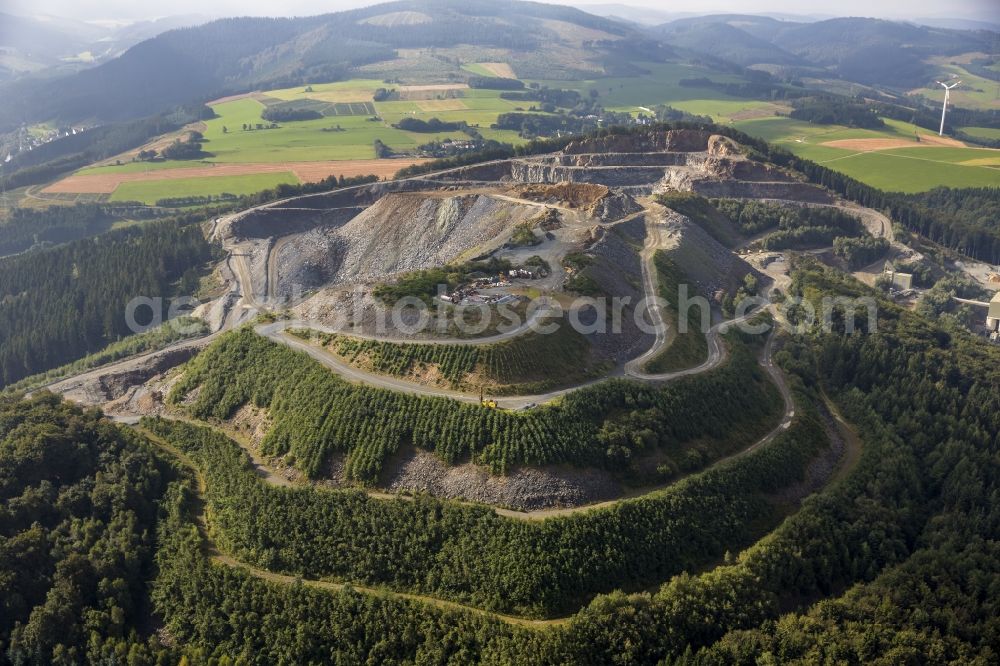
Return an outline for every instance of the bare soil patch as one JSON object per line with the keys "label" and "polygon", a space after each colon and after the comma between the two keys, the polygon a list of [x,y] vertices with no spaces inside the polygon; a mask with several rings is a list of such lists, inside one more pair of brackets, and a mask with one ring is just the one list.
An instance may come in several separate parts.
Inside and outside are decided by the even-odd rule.
{"label": "bare soil patch", "polygon": [[255,91],[251,92],[233,95],[223,97],[206,103],[207,106],[212,106],[218,104],[245,99],[255,99],[259,101],[260,99],[265,97],[261,91]]}
{"label": "bare soil patch", "polygon": [[729,116],[731,120],[736,121],[772,117],[778,113],[789,113],[792,109],[791,107],[782,105],[775,105],[771,106],[741,110]]}
{"label": "bare soil patch", "polygon": [[558,204],[573,208],[583,208],[590,207],[609,194],[609,188],[605,185],[565,182],[552,185],[540,184],[533,184],[515,187],[512,192],[521,198],[541,203]]}
{"label": "bare soil patch", "polygon": [[480,65],[497,77],[504,78],[516,79],[517,77],[515,73],[509,64],[500,62],[481,62]]}
{"label": "bare soil patch", "polygon": [[85,193],[112,194],[121,183],[182,179],[248,175],[264,173],[293,173],[301,182],[317,182],[331,175],[356,176],[373,174],[383,179],[391,177],[402,168],[427,161],[423,159],[373,159],[315,162],[220,164],[183,168],[155,170],[141,173],[75,174],[44,188],[43,193]]}
{"label": "bare soil patch", "polygon": [[910,139],[894,138],[846,139],[824,142],[822,146],[865,152],[902,148],[926,147],[931,146],[965,147],[964,143],[951,138],[928,135],[921,135],[919,142]]}
{"label": "bare soil patch", "polygon": [[448,111],[465,110],[468,106],[460,99],[447,99],[443,100],[421,100],[415,102],[419,109],[426,112],[437,111]]}

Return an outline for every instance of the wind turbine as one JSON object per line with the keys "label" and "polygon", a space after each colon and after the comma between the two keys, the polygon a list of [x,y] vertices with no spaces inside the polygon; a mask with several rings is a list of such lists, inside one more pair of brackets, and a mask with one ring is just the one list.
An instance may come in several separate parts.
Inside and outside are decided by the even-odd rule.
{"label": "wind turbine", "polygon": [[944,125],[946,112],[951,90],[961,83],[961,79],[950,85],[938,81],[936,82],[945,89],[944,102],[942,112],[941,123],[939,131],[939,136],[943,136]]}

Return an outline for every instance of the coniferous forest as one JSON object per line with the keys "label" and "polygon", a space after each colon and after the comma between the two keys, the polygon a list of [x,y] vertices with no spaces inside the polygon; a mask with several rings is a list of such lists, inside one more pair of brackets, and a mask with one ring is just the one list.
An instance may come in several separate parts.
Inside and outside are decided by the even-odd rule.
{"label": "coniferous forest", "polygon": [[[170,296],[192,293],[213,252],[199,225],[176,220],[163,220],[126,228],[52,248],[0,259],[0,386],[15,382],[24,377],[54,368],[99,350],[111,343],[136,332],[129,328],[126,317],[126,305],[137,296],[161,299],[160,318],[167,314]],[[135,316],[143,325],[155,315],[145,308]]]}

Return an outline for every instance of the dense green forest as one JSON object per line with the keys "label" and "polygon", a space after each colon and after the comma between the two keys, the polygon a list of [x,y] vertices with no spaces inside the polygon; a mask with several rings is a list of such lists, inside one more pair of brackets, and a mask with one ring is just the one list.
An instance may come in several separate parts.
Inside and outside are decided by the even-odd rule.
{"label": "dense green forest", "polygon": [[[160,553],[161,561],[175,563],[157,583],[160,607],[169,607],[170,627],[193,645],[212,646],[221,642],[231,650],[264,651],[260,664],[281,654],[290,661],[337,650],[324,636],[340,636],[348,627],[367,626],[372,613],[391,618],[389,627],[365,633],[364,653],[375,649],[388,662],[415,654],[462,654],[466,660],[517,663],[656,663],[757,664],[762,659],[788,663],[814,663],[837,659],[855,663],[991,663],[1000,649],[996,587],[1000,571],[995,535],[1000,527],[998,443],[998,351],[956,331],[950,332],[883,301],[877,333],[862,336],[820,331],[797,338],[779,355],[802,393],[815,397],[823,383],[864,436],[865,451],[851,475],[809,500],[769,536],[706,573],[675,576],[653,593],[600,595],[563,625],[543,630],[527,630],[445,610],[427,611],[424,632],[413,632],[415,610],[407,601],[369,598],[349,591],[324,596],[319,591],[264,583],[238,571],[208,566],[194,554],[199,537],[191,526]],[[795,293],[810,297],[873,293],[819,265],[805,265],[795,273]],[[302,642],[277,642],[292,616],[316,629]],[[440,623],[452,621],[462,627],[442,639]],[[220,618],[213,601],[225,598],[234,603]],[[173,521],[183,524],[180,510],[172,511]]]}
{"label": "dense green forest", "polygon": [[743,234],[751,236],[765,231],[774,230],[755,242],[766,250],[798,249],[831,245],[837,237],[853,237],[861,235],[865,229],[857,217],[833,208],[782,205],[770,202],[723,199],[713,201],[717,209],[729,218]]}
{"label": "dense green forest", "polygon": [[183,378],[174,386],[169,399],[176,404],[198,387],[188,408],[194,417],[226,419],[245,403],[268,409],[273,424],[262,445],[267,455],[291,454],[297,467],[313,478],[319,476],[333,455],[346,455],[346,477],[362,483],[373,483],[382,471],[384,460],[407,444],[433,452],[450,464],[470,458],[500,474],[518,465],[538,465],[564,462],[638,473],[635,466],[645,453],[661,452],[669,463],[664,472],[696,468],[766,432],[781,409],[779,395],[755,360],[749,346],[732,338],[732,357],[722,368],[660,387],[613,379],[571,393],[558,403],[519,413],[491,409],[444,398],[411,395],[344,381],[307,355],[270,341],[245,328],[221,337],[187,365]]}
{"label": "dense green forest", "polygon": [[885,256],[891,246],[887,239],[868,236],[862,236],[857,238],[845,237],[835,237],[834,242],[834,253],[845,260],[851,270],[857,270]]}
{"label": "dense green forest", "polygon": [[[287,87],[349,78],[355,66],[397,58],[397,49],[450,47],[463,44],[526,51],[544,47],[554,34],[544,24],[552,19],[621,36],[639,34],[620,22],[594,16],[570,7],[530,3],[512,3],[501,7],[485,0],[466,0],[460,3],[431,0],[425,2],[400,2],[315,16],[291,18],[240,17],[216,20],[200,26],[173,30],[137,44],[120,57],[69,76],[18,81],[0,87],[0,95],[9,102],[0,111],[0,131],[54,117],[70,122],[95,118],[110,122],[152,115],[172,107],[248,90]],[[371,19],[386,13],[411,11],[429,14],[434,20],[387,24]],[[487,85],[510,87],[524,84],[506,79],[483,79]]]}
{"label": "dense green forest", "polygon": [[161,316],[166,315],[171,295],[194,293],[199,276],[214,253],[198,225],[191,220],[163,220],[123,229],[49,249],[0,259],[0,386],[15,382],[27,376],[51,369],[85,356],[137,331],[130,330],[126,318],[126,305],[136,297],[163,298]]}
{"label": "dense green forest", "polygon": [[223,550],[257,566],[314,579],[327,577],[424,593],[464,602],[490,610],[540,616],[573,610],[594,594],[618,588],[641,589],[672,574],[723,555],[726,550],[748,542],[763,525],[774,526],[782,515],[778,502],[768,494],[800,479],[807,463],[826,440],[816,421],[802,421],[773,445],[735,464],[726,464],[657,492],[604,509],[541,522],[517,520],[496,515],[489,507],[466,506],[425,497],[413,501],[373,499],[359,492],[269,486],[258,478],[241,448],[221,433],[181,422],[158,420],[143,424],[188,454],[206,479],[213,532]]}
{"label": "dense green forest", "polygon": [[3,393],[15,393],[31,391],[55,382],[116,361],[140,354],[161,349],[181,340],[204,336],[209,332],[208,325],[203,319],[182,315],[148,331],[127,337],[100,350],[69,363],[22,379],[3,388]]}
{"label": "dense green forest", "polygon": [[860,128],[874,129],[883,127],[885,123],[867,103],[830,96],[819,96],[795,100],[792,104],[793,110],[788,114],[791,118],[808,121],[812,123],[830,125],[834,124]]}
{"label": "dense green forest", "polygon": [[166,486],[165,468],[136,435],[122,431],[93,411],[84,411],[48,394],[22,402],[0,397],[0,633],[0,664],[55,664],[96,663],[95,652],[103,640],[126,638],[148,620],[147,581],[151,578],[157,501]]}
{"label": "dense green forest", "polygon": [[215,114],[207,106],[192,105],[145,118],[102,125],[51,141],[32,150],[20,153],[0,169],[0,189],[13,189],[52,180],[60,174],[80,168],[140,146],[150,139],[178,129],[191,122],[210,118]]}
{"label": "dense green forest", "polygon": [[43,247],[67,242],[99,234],[110,229],[115,219],[108,208],[94,204],[84,204],[70,207],[56,206],[40,209],[14,208],[8,220],[0,224],[0,258],[5,256]]}

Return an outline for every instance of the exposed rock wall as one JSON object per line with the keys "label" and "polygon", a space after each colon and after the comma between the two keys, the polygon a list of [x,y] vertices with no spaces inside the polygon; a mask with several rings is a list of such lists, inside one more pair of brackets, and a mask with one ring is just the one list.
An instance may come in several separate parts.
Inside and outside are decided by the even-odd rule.
{"label": "exposed rock wall", "polygon": [[609,153],[566,155],[557,155],[551,159],[563,166],[587,167],[596,166],[674,166],[687,164],[688,153],[676,152],[656,152],[652,153]]}
{"label": "exposed rock wall", "polygon": [[[642,270],[640,253],[645,237],[645,221],[640,217],[601,234],[589,252],[596,260],[583,272],[598,284],[606,298],[602,299],[607,309],[602,328],[595,326],[595,330],[588,335],[588,339],[601,357],[621,362],[633,357],[653,344],[655,337],[651,332],[644,332],[636,322],[635,308],[643,301]],[[586,326],[596,325],[600,314],[596,318],[593,313],[580,316],[580,322]],[[614,299],[622,299],[620,325],[613,314],[617,308]]]}
{"label": "exposed rock wall", "polygon": [[554,164],[550,161],[528,160],[516,160],[511,163],[511,177],[515,182],[539,184],[548,184],[566,181],[570,182],[603,184],[609,186],[627,186],[653,184],[664,177],[664,168],[657,166],[570,167]]}
{"label": "exposed rock wall", "polygon": [[686,152],[705,151],[708,147],[709,138],[712,136],[710,132],[697,130],[669,130],[657,132],[652,131],[627,134],[615,134],[606,136],[576,140],[567,145],[562,152],[566,154],[601,153],[646,153],[671,151]]}
{"label": "exposed rock wall", "polygon": [[449,466],[431,452],[415,450],[400,455],[398,460],[386,474],[384,485],[390,491],[426,492],[435,496],[477,502],[523,510],[534,510],[555,507],[577,506],[621,496],[621,487],[606,471],[565,467],[525,468],[516,469],[503,476],[495,476],[471,463]]}
{"label": "exposed rock wall", "polygon": [[828,191],[809,184],[793,182],[757,182],[714,180],[697,180],[692,183],[692,189],[703,196],[711,198],[743,198],[766,199],[785,199],[816,203],[831,203],[833,198]]}

